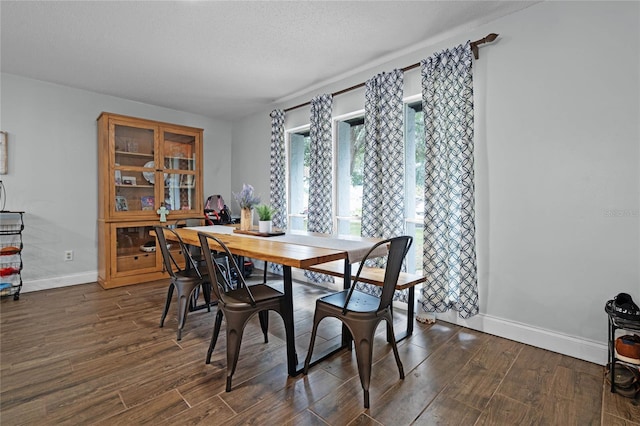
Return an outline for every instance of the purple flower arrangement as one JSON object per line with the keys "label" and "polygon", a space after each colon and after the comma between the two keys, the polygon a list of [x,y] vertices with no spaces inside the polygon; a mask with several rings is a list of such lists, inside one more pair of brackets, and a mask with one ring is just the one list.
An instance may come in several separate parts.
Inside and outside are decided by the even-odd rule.
{"label": "purple flower arrangement", "polygon": [[243,188],[241,192],[233,194],[241,209],[245,209],[246,208],[251,209],[255,206],[261,202],[260,197],[254,195],[254,187],[251,185],[243,184]]}

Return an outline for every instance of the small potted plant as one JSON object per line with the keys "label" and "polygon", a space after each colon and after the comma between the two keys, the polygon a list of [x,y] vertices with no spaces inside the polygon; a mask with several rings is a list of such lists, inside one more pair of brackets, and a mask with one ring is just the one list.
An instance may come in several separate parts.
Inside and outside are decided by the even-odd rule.
{"label": "small potted plant", "polygon": [[262,204],[255,207],[258,214],[259,220],[259,233],[272,233],[272,217],[275,210],[266,204]]}

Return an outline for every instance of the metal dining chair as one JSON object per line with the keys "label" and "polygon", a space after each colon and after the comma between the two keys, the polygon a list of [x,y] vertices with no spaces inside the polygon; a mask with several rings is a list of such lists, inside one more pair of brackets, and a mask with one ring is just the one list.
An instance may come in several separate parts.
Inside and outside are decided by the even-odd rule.
{"label": "metal dining chair", "polygon": [[[225,244],[215,236],[199,232],[200,245],[211,281],[213,292],[218,301],[218,310],[216,316],[214,328],[205,363],[209,364],[221,327],[222,317],[226,319],[227,355],[227,369],[226,392],[231,391],[233,375],[237,365],[244,328],[249,320],[257,313],[260,317],[260,323],[267,343],[266,317],[269,310],[275,311],[283,318],[286,336],[290,336],[293,329],[292,314],[288,310],[283,293],[265,284],[247,285],[235,259]],[[238,284],[234,285],[214,258],[217,251],[227,255],[231,268],[236,269]]]}
{"label": "metal dining chair", "polygon": [[[211,297],[209,278],[207,274],[201,272],[188,247],[173,229],[163,226],[155,226],[154,229],[162,255],[165,269],[170,274],[170,280],[165,305],[160,322],[160,327],[164,327],[164,322],[168,312],[175,288],[177,293],[178,309],[178,321],[177,340],[181,340],[182,335],[182,331],[185,325],[190,303],[199,288],[201,287],[207,309],[210,312]],[[178,244],[181,252],[184,258],[184,266],[173,256],[179,252],[173,252],[168,245],[165,233],[172,233],[172,243]]]}
{"label": "metal dining chair", "polygon": [[[409,236],[400,236],[376,243],[367,253],[361,262],[357,273],[349,289],[328,295],[317,299],[309,348],[304,366],[304,374],[307,374],[310,364],[318,326],[321,320],[327,317],[333,317],[339,319],[348,329],[353,337],[359,374],[362,387],[364,391],[364,407],[369,409],[369,389],[371,374],[374,335],[379,323],[384,319],[387,323],[387,330],[388,340],[392,347],[401,380],[404,379],[403,366],[399,357],[393,326],[392,305],[395,288],[402,266],[403,261],[412,243],[413,238]],[[354,289],[356,285],[366,261],[376,249],[383,244],[389,245],[382,291],[380,298]]]}
{"label": "metal dining chair", "polygon": [[[206,220],[204,216],[199,217],[189,217],[176,219],[173,225],[169,225],[169,228],[176,229],[193,226],[206,226]],[[201,252],[198,246],[188,245],[189,255],[191,256],[195,263],[201,271],[205,269],[204,261],[201,255]],[[200,295],[200,289],[198,287],[190,299],[189,310],[192,311],[200,310],[208,307],[208,304],[198,304],[198,300]],[[211,304],[215,304],[214,300]]]}

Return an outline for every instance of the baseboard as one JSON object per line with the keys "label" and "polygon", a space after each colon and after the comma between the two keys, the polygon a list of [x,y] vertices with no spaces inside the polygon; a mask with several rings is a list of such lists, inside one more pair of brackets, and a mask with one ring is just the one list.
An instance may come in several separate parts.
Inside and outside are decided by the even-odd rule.
{"label": "baseboard", "polygon": [[479,314],[467,320],[459,318],[456,312],[451,311],[446,313],[437,313],[437,319],[493,335],[566,355],[575,358],[601,365],[606,365],[608,357],[608,347],[606,342],[598,342],[524,324],[484,314]]}
{"label": "baseboard", "polygon": [[28,281],[24,281],[22,286],[21,293],[25,293],[35,291],[69,286],[89,283],[97,281],[97,271],[89,271],[87,272],[59,277]]}

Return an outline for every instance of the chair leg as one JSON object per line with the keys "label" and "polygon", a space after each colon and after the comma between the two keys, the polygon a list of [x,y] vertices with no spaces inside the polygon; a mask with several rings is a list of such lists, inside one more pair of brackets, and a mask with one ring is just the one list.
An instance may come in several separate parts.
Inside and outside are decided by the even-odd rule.
{"label": "chair leg", "polygon": [[160,328],[162,328],[170,306],[174,288],[174,284],[170,282],[168,289],[167,296],[163,313],[162,314],[160,322]]}
{"label": "chair leg", "polygon": [[201,284],[203,293],[208,312],[211,312],[211,288],[210,286],[211,284],[207,282],[204,282]]}
{"label": "chair leg", "polygon": [[189,297],[188,310],[191,312],[195,311],[197,306],[197,300],[199,296],[199,289],[194,290]]}
{"label": "chair leg", "polygon": [[[232,386],[232,377],[234,373],[236,368],[239,355],[240,347],[242,336],[242,330],[227,330],[227,373],[226,386],[225,391],[230,393]],[[227,321],[227,327],[229,327],[229,323]]]}
{"label": "chair leg", "polygon": [[270,311],[266,310],[264,311],[260,311],[258,314],[261,328],[264,335],[264,343],[268,343],[268,330],[269,316],[269,312]]}
{"label": "chair leg", "polygon": [[390,343],[392,347],[397,366],[399,371],[399,376],[402,381],[405,378],[403,369],[403,365],[400,359],[396,341],[394,330],[392,324],[393,319],[385,317],[388,327],[387,332],[390,339]]}
{"label": "chair leg", "polygon": [[188,286],[177,284],[178,307],[179,305],[178,313],[178,317],[179,321],[177,335],[177,340],[181,340],[181,336],[183,328],[186,322],[187,315],[189,310],[189,301],[191,300],[193,292],[198,286],[186,285]]}
{"label": "chair leg", "polygon": [[226,392],[230,392],[232,385],[232,377],[235,371],[237,364],[245,325],[248,318],[246,315],[237,315],[226,313],[227,339],[227,371]]}
{"label": "chair leg", "polygon": [[354,326],[354,343],[359,374],[361,383],[364,393],[364,407],[369,409],[369,388],[371,375],[373,346],[372,345],[374,336],[375,328],[368,330],[359,330]]}
{"label": "chair leg", "polygon": [[219,307],[216,316],[214,328],[207,355],[205,363],[210,364],[211,357],[215,347],[221,326],[223,314],[222,310]]}
{"label": "chair leg", "polygon": [[[393,331],[391,324],[392,323],[387,322],[386,327],[387,342],[390,343],[391,343],[392,339]],[[391,312],[391,316],[393,319],[393,308],[392,303],[389,307],[389,311]],[[395,341],[395,339],[392,340]]]}
{"label": "chair leg", "polygon": [[314,316],[313,325],[311,335],[308,352],[304,362],[303,375],[307,375],[314,347],[316,336],[317,330],[319,323],[324,316],[321,317],[318,313],[318,309],[316,305],[316,310]]}

